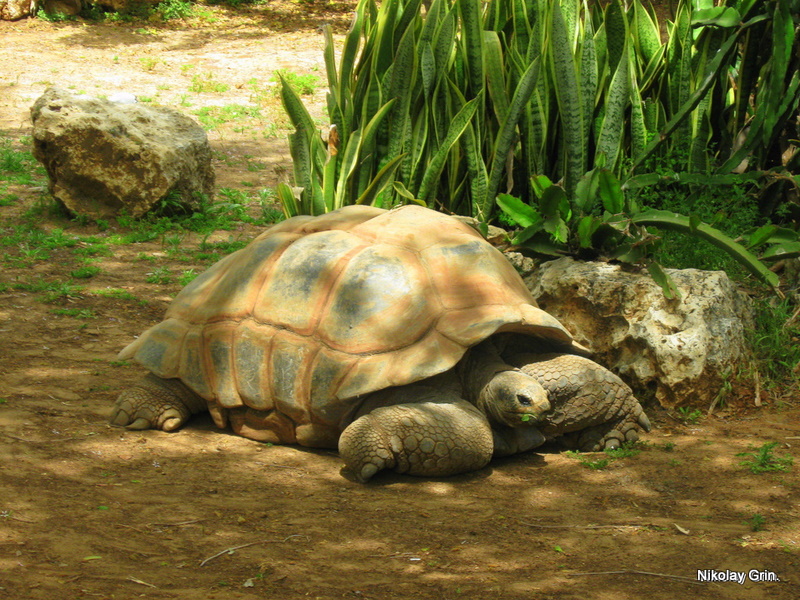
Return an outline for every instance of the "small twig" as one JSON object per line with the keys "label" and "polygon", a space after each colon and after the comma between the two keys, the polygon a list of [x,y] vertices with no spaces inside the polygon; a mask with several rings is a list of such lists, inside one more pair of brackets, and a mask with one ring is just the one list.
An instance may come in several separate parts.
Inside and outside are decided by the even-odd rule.
{"label": "small twig", "polygon": [[309,536],[302,534],[293,534],[281,540],[262,540],[245,544],[238,546],[227,548],[219,552],[212,556],[207,558],[200,562],[199,566],[201,567],[212,560],[224,554],[233,554],[234,551],[259,544],[268,543],[283,543],[293,538],[305,537],[307,541]]}
{"label": "small twig", "polygon": [[755,385],[754,398],[754,406],[758,407],[762,406],[761,395],[761,382],[759,373],[758,369],[755,369],[754,372]]}
{"label": "small twig", "polygon": [[82,439],[96,434],[95,432],[91,432],[80,436],[75,436],[67,438],[44,440],[31,440],[11,435],[4,432],[3,431],[3,435],[9,438],[26,443],[33,444],[42,444],[73,441]]}
{"label": "small twig", "polygon": [[238,546],[227,548],[205,559],[199,563],[200,568],[212,560],[224,554],[231,554],[237,550],[263,543],[268,543],[274,540],[262,540],[258,541],[249,543]]}
{"label": "small twig", "polygon": [[146,586],[157,589],[157,586],[154,585],[141,580],[132,576],[128,576],[127,579],[132,582]]}
{"label": "small twig", "polygon": [[207,519],[196,519],[190,520],[180,522],[172,523],[149,523],[148,526],[180,526],[198,523],[203,521]]}
{"label": "small twig", "polygon": [[798,319],[800,316],[800,305],[795,311],[791,317],[784,323],[783,328],[786,329],[791,326],[793,325],[794,321]]}
{"label": "small twig", "polygon": [[6,518],[20,522],[32,524],[36,523],[38,521],[35,521],[24,519],[17,517],[9,515],[3,517]]}
{"label": "small twig", "polygon": [[646,524],[640,525],[543,525],[520,521],[521,524],[537,528],[558,529],[568,529],[572,528],[585,529],[613,529],[636,528],[645,528],[651,526]]}
{"label": "small twig", "polygon": [[623,574],[630,574],[645,575],[666,578],[693,584],[702,585],[705,583],[687,577],[658,573],[649,572],[627,569],[623,570],[617,571],[591,572],[569,573],[566,575],[575,576],[606,575]]}

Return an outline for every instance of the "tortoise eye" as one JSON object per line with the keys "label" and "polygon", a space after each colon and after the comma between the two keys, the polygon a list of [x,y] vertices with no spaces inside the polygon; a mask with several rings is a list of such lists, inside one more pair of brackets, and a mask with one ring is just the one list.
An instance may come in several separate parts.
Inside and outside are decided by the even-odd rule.
{"label": "tortoise eye", "polygon": [[532,406],[532,403],[530,398],[524,395],[520,394],[517,395],[517,400],[521,406]]}

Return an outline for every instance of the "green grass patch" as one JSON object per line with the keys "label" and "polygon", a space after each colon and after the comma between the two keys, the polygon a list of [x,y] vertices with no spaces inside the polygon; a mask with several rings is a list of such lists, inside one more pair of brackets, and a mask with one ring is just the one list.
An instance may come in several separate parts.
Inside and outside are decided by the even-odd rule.
{"label": "green grass patch", "polygon": [[222,93],[227,92],[230,86],[224,83],[217,81],[213,73],[207,73],[205,74],[195,74],[192,78],[188,90],[195,93]]}
{"label": "green grass patch", "polygon": [[750,448],[755,452],[742,452],[735,455],[745,459],[740,462],[740,466],[744,467],[756,474],[767,472],[781,472],[788,471],[794,462],[792,456],[780,457],[774,455],[774,449],[780,442],[768,442],[763,444],[760,448]]}
{"label": "green grass patch", "polygon": [[213,129],[227,123],[240,121],[250,119],[256,119],[261,117],[261,113],[259,107],[234,104],[222,106],[209,106],[198,109],[194,112],[204,129],[209,130]]}
{"label": "green grass patch", "polygon": [[189,18],[193,16],[195,8],[193,4],[186,0],[164,0],[153,9],[152,14],[157,15],[164,21],[168,21]]}
{"label": "green grass patch", "polygon": [[756,532],[760,531],[763,529],[766,522],[766,518],[762,515],[758,513],[754,513],[751,518],[744,521],[744,523],[750,526],[751,531]]}
{"label": "green grass patch", "polygon": [[[45,170],[35,159],[29,150],[22,150],[15,148],[12,139],[0,136],[0,182],[11,183],[19,185],[31,185],[35,183],[40,183],[45,174]],[[5,195],[6,201],[11,202],[10,195]]]}
{"label": "green grass patch", "polygon": [[192,268],[183,271],[178,277],[178,283],[182,286],[186,286],[200,274]]}
{"label": "green grass patch", "polygon": [[159,266],[151,272],[147,274],[145,279],[147,283],[166,285],[173,282],[173,277],[168,266]]}
{"label": "green grass patch", "polygon": [[702,411],[696,408],[686,407],[679,407],[677,410],[680,418],[684,423],[691,424],[697,424],[703,416]]}
{"label": "green grass patch", "polygon": [[76,279],[89,279],[99,274],[101,270],[99,266],[93,265],[84,265],[70,272],[70,276]]}
{"label": "green grass patch", "polygon": [[770,297],[756,300],[755,334],[751,339],[758,370],[768,385],[782,384],[797,385],[799,377],[796,369],[800,361],[800,321],[794,313],[798,309],[789,298],[781,299]]}
{"label": "green grass patch", "polygon": [[146,306],[149,302],[147,300],[138,298],[133,294],[125,290],[117,288],[104,288],[102,289],[91,290],[91,294],[102,297],[135,302]]}
{"label": "green grass patch", "polygon": [[[286,69],[277,69],[270,80],[279,84],[282,77],[287,84],[299,95],[312,95],[316,92],[320,82],[320,77],[314,73],[302,74],[295,73]],[[280,92],[280,86],[276,86],[276,91]]]}

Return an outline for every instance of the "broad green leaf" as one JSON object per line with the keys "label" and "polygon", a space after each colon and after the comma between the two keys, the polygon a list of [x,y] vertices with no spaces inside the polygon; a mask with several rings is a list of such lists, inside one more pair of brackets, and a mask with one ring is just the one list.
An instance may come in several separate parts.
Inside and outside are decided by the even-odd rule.
{"label": "broad green leaf", "polygon": [[575,60],[573,54],[570,37],[558,2],[554,2],[552,10],[551,37],[552,68],[555,85],[555,92],[560,110],[560,116],[563,132],[564,142],[561,147],[565,156],[565,186],[568,194],[572,194],[579,179],[586,170],[588,137],[584,130],[583,103],[577,77]]}
{"label": "broad green leaf", "polygon": [[410,192],[402,183],[398,181],[392,182],[392,187],[396,193],[406,201],[410,203],[414,203],[423,206],[427,206],[425,202],[419,199]]}
{"label": "broad green leaf", "polygon": [[693,27],[704,26],[708,25],[726,28],[735,27],[741,25],[741,16],[735,8],[731,7],[720,6],[699,10],[693,11],[692,16],[691,23]]}
{"label": "broad green leaf", "polygon": [[499,207],[514,223],[521,227],[526,228],[541,222],[542,218],[536,209],[526,204],[517,198],[507,194],[499,194],[496,200]]}
{"label": "broad green leaf", "polygon": [[554,184],[547,176],[543,175],[535,175],[531,177],[531,184],[535,194],[536,194],[537,198],[541,198],[546,190]]}
{"label": "broad green leaf", "polygon": [[292,122],[292,125],[298,130],[309,134],[317,130],[313,120],[300,98],[293,88],[289,85],[281,74],[279,74],[281,88],[280,92],[283,105],[286,112]]}
{"label": "broad green leaf", "polygon": [[607,56],[607,65],[610,72],[615,72],[620,59],[624,56],[624,45],[628,38],[628,24],[624,9],[619,0],[612,0],[606,7],[605,12],[604,22],[606,34]]}
{"label": "broad green leaf", "polygon": [[778,231],[779,227],[773,224],[767,224],[762,226],[748,236],[746,245],[749,250],[765,243],[772,238],[773,235]]}
{"label": "broad green leaf", "polygon": [[403,159],[406,155],[400,155],[386,163],[380,171],[376,175],[362,195],[356,200],[355,204],[372,204],[376,199],[393,180],[394,174]]}
{"label": "broad green leaf", "polygon": [[512,151],[520,115],[525,106],[528,102],[535,87],[539,72],[539,60],[535,59],[529,66],[521,78],[515,90],[505,118],[496,136],[494,153],[492,157],[487,195],[490,200],[497,194],[507,158]]}
{"label": "broad green leaf", "polygon": [[397,101],[392,109],[388,155],[389,159],[393,159],[401,153],[410,128],[410,113],[411,95],[416,69],[416,49],[413,29],[407,29],[401,40],[393,64],[389,98]]}
{"label": "broad green leaf", "polygon": [[630,98],[629,89],[628,57],[627,44],[623,44],[623,54],[618,63],[616,71],[613,76],[606,99],[606,108],[600,133],[597,142],[596,155],[605,155],[607,167],[613,169],[618,162],[622,137],[624,128],[625,113]]}
{"label": "broad green leaf", "polygon": [[655,282],[659,284],[662,289],[664,296],[668,299],[679,299],[681,295],[674,282],[670,276],[664,271],[660,264],[654,262],[648,263],[648,271]]}
{"label": "broad green leaf", "polygon": [[643,64],[647,65],[659,50],[662,46],[660,32],[657,24],[640,1],[634,1],[632,7],[634,15],[633,31],[637,49],[641,55]]}
{"label": "broad green leaf", "polygon": [[598,197],[599,175],[600,169],[593,169],[585,174],[578,183],[574,196],[575,207],[580,214],[589,213]]}
{"label": "broad green leaf", "polygon": [[496,31],[484,31],[483,35],[487,82],[490,96],[498,121],[502,123],[505,119],[507,114],[509,101],[506,91],[506,84],[504,74],[505,70],[503,64],[503,52],[499,36]]}
{"label": "broad green leaf", "polygon": [[630,171],[631,175],[656,149],[664,141],[680,126],[700,102],[717,79],[721,70],[726,66],[729,54],[733,50],[738,39],[738,33],[727,38],[712,60],[708,63],[706,72],[694,91],[684,104],[680,106],[657,136],[653,138],[639,156],[635,160]]}
{"label": "broad green leaf", "polygon": [[579,220],[577,230],[579,244],[581,248],[588,248],[592,247],[593,236],[601,223],[595,217],[589,216],[584,216]]}
{"label": "broad green leaf", "polygon": [[569,205],[565,191],[559,186],[554,185],[547,188],[541,198],[539,204],[542,216],[546,219],[552,218],[560,215],[564,204]]}
{"label": "broad green leaf", "polygon": [[761,255],[762,260],[777,260],[800,257],[800,242],[787,242],[785,243],[777,244],[770,247],[765,251]]}
{"label": "broad green leaf", "polygon": [[[338,179],[335,183],[336,187],[336,198],[333,203],[337,209],[349,203],[346,194],[348,183],[357,166],[362,144],[361,134],[361,130],[357,130],[351,134],[344,149],[340,154],[341,158],[340,167],[338,175]],[[335,164],[335,160],[330,161]],[[326,204],[327,202],[327,193],[326,195]]]}
{"label": "broad green leaf", "polygon": [[621,188],[620,182],[614,174],[609,170],[603,169],[598,172],[598,191],[604,207],[607,212],[613,214],[618,214],[623,211],[625,204],[624,194]]}
{"label": "broad green leaf", "polygon": [[632,217],[631,222],[638,225],[653,226],[663,229],[673,230],[693,235],[708,242],[725,251],[755,276],[776,289],[780,283],[776,274],[771,271],[743,246],[720,231],[705,224],[697,224],[694,228],[687,217],[666,211],[650,209]]}
{"label": "broad green leaf", "polygon": [[469,80],[470,96],[475,97],[484,88],[483,41],[481,15],[481,0],[457,0],[461,18],[461,26],[463,39],[464,55]]}
{"label": "broad green leaf", "polygon": [[482,98],[480,96],[466,103],[453,118],[444,140],[430,160],[422,181],[418,195],[420,199],[427,201],[431,198],[435,185],[439,178],[450,150],[466,129],[474,115]]}

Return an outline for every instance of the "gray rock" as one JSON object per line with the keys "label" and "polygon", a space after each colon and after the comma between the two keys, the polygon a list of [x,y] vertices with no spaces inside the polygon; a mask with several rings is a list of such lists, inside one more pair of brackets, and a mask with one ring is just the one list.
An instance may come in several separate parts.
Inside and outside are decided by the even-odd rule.
{"label": "gray rock", "polygon": [[710,406],[727,380],[749,360],[747,337],[753,329],[753,308],[749,297],[737,289],[723,271],[667,270],[681,293],[681,300],[667,300],[658,285],[646,274],[626,272],[619,265],[597,262],[585,264],[566,257],[544,263],[524,277],[539,305],[564,323],[580,343],[590,348],[596,360],[621,376],[642,400],[654,397],[664,407],[687,405]]}
{"label": "gray rock", "polygon": [[51,194],[73,212],[95,218],[105,218],[118,215],[123,211],[134,217],[140,217],[167,196],[189,208],[197,208],[204,197],[211,199],[214,187],[214,175],[211,165],[211,151],[205,131],[191,118],[171,108],[138,104],[121,104],[95,98],[79,97],[57,88],[50,88],[36,101],[31,110],[33,125],[34,155],[45,167],[49,177]]}

